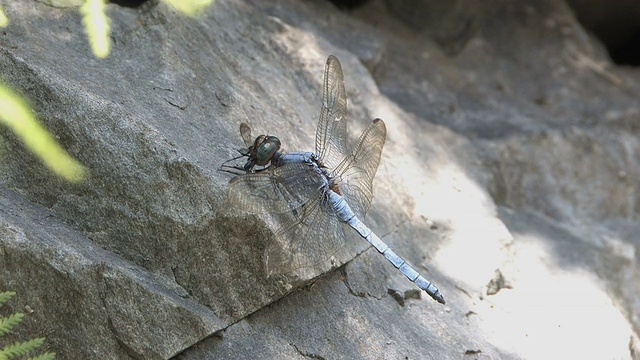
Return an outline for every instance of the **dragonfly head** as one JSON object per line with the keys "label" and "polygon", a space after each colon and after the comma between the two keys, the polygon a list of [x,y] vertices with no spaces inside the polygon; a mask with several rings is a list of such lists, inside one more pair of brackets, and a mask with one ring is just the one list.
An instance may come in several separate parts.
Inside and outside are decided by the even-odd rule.
{"label": "dragonfly head", "polygon": [[271,136],[259,135],[255,140],[253,145],[250,150],[250,158],[244,168],[251,162],[252,163],[251,167],[254,165],[258,165],[263,166],[269,163],[273,158],[276,153],[281,147],[281,143],[279,139],[275,136]]}

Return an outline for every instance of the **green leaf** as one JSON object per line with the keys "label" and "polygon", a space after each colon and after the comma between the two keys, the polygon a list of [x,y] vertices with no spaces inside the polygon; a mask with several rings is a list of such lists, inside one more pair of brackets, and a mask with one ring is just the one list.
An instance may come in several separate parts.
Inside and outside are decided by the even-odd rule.
{"label": "green leaf", "polygon": [[0,293],[0,307],[14,296],[16,293],[11,291],[8,291]]}
{"label": "green leaf", "polygon": [[1,6],[0,8],[0,27],[6,27],[9,23],[8,19],[5,14]]}
{"label": "green leaf", "polygon": [[45,165],[55,173],[69,181],[78,182],[84,179],[86,171],[83,166],[65,152],[65,151],[54,139],[35,117],[30,108],[24,100],[9,88],[0,83],[0,123],[4,123],[21,139],[28,149],[43,161]]}
{"label": "green leaf", "polygon": [[51,360],[55,359],[55,355],[57,354],[51,352],[47,352],[35,357],[31,357],[27,359],[29,360]]}
{"label": "green leaf", "polygon": [[81,6],[80,11],[83,16],[82,22],[83,22],[87,36],[93,52],[96,57],[101,59],[109,56],[111,43],[109,38],[111,21],[106,14],[106,0],[86,0],[83,6]]}
{"label": "green leaf", "polygon": [[189,16],[195,17],[201,14],[204,9],[213,3],[213,0],[163,0],[163,1],[177,10]]}
{"label": "green leaf", "polygon": [[25,314],[21,313],[14,313],[16,314],[12,314],[7,317],[0,318],[0,336],[2,336],[10,331],[13,327],[21,322]]}
{"label": "green leaf", "polygon": [[38,338],[21,342],[17,342],[11,345],[6,346],[0,350],[0,354],[6,354],[7,358],[11,358],[15,356],[25,355],[33,351],[39,347],[44,343],[45,337],[41,338]]}

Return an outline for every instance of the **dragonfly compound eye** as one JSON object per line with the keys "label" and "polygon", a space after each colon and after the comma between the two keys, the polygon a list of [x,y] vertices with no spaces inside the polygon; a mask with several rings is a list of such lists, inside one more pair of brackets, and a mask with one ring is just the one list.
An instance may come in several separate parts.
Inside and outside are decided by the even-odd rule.
{"label": "dragonfly compound eye", "polygon": [[272,159],[276,152],[280,149],[281,145],[280,141],[277,137],[271,136],[266,136],[262,142],[258,146],[256,151],[257,165],[265,165]]}

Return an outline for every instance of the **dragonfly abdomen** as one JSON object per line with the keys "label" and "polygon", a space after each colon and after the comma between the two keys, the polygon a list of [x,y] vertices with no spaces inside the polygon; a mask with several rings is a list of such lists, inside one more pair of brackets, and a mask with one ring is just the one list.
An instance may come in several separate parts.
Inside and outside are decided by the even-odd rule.
{"label": "dragonfly abdomen", "polygon": [[380,253],[410,280],[427,293],[435,300],[443,304],[445,303],[443,296],[439,291],[436,286],[421,275],[409,264],[385,243],[369,228],[356,216],[344,198],[344,197],[328,189],[329,202],[340,219],[348,224],[372,245]]}

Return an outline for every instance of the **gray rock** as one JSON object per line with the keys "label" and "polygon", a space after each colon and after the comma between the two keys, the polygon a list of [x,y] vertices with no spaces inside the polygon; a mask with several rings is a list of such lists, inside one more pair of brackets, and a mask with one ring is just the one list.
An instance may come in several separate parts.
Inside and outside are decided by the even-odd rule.
{"label": "gray rock", "polygon": [[[58,220],[46,209],[28,202],[15,192],[3,188],[0,192],[0,213],[2,233],[0,237],[0,273],[3,288],[11,288],[18,292],[17,301],[28,305],[28,323],[37,328],[38,334],[46,336],[50,344],[66,344],[50,348],[63,358],[88,357],[101,353],[105,358],[167,358],[226,326],[209,308],[184,298],[166,285],[167,281],[132,263],[98,246],[89,239]],[[22,335],[29,338],[29,332],[23,331]]]}
{"label": "gray rock", "polygon": [[[632,358],[640,331],[639,202],[638,71],[611,66],[601,45],[584,32],[565,3],[558,1],[494,3],[465,7],[462,0],[446,9],[446,15],[411,13],[377,0],[345,14],[327,2],[217,0],[200,19],[189,19],[156,1],[135,9],[110,5],[112,55],[103,61],[92,57],[77,10],[52,8],[39,1],[0,2],[12,24],[0,32],[0,76],[28,97],[38,115],[65,148],[89,168],[91,175],[87,182],[73,186],[55,178],[6,130],[1,130],[5,148],[0,176],[0,288],[19,292],[9,310],[33,310],[15,337],[46,335],[48,348],[67,358],[263,358]],[[255,131],[277,135],[289,150],[313,150],[324,62],[329,53],[341,59],[346,79],[352,142],[375,116],[385,119],[389,132],[375,186],[376,198],[365,221],[397,251],[438,285],[448,302],[445,307],[422,295],[372,249],[366,250],[338,270],[296,278],[266,278],[260,257],[273,231],[265,219],[233,209],[224,201],[230,175],[215,171],[243,145],[237,130],[240,122],[249,122]]]}

